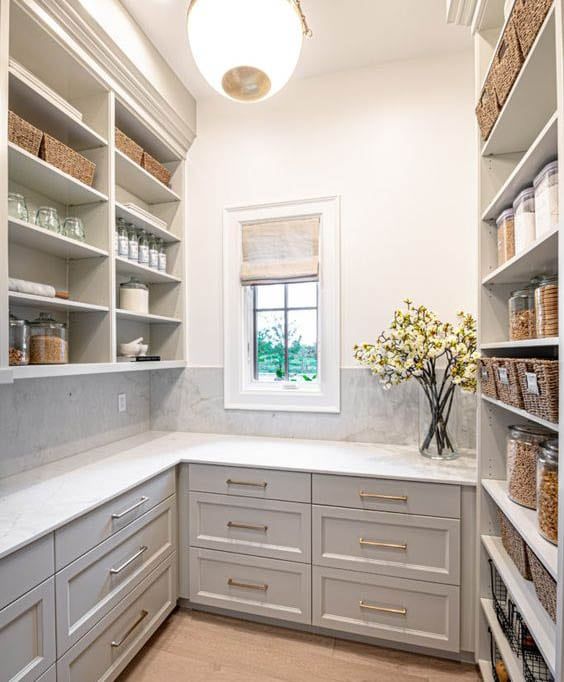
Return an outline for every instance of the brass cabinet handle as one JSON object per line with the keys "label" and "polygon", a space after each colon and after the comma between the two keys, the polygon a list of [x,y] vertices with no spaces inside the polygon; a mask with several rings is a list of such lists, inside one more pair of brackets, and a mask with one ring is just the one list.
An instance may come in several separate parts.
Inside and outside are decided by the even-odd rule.
{"label": "brass cabinet handle", "polygon": [[226,524],[228,528],[244,529],[251,530],[255,530],[265,532],[269,529],[267,525],[241,523],[237,522],[230,521]]}
{"label": "brass cabinet handle", "polygon": [[361,608],[365,609],[379,612],[396,614],[403,615],[407,615],[407,609],[399,607],[397,608],[381,607],[367,604],[362,600],[360,600],[359,604]]}
{"label": "brass cabinet handle", "polygon": [[142,610],[139,617],[135,621],[119,640],[111,642],[111,647],[116,648],[120,647],[141,623],[150,613],[146,610]]}
{"label": "brass cabinet handle", "polygon": [[232,479],[227,479],[226,482],[227,485],[232,485],[252,487],[266,488],[268,484],[266,481],[261,481],[257,482],[253,481],[238,480]]}
{"label": "brass cabinet handle", "polygon": [[370,498],[383,500],[407,502],[408,498],[407,496],[388,495],[368,492],[363,490],[361,490],[359,494],[361,498]]}
{"label": "brass cabinet handle", "polygon": [[268,584],[262,584],[246,583],[237,581],[231,578],[229,578],[227,582],[229,586],[239,587],[249,589],[261,591],[267,591],[268,587]]}
{"label": "brass cabinet handle", "polygon": [[367,546],[383,548],[399,549],[403,550],[407,550],[407,544],[403,543],[388,543],[376,541],[368,540],[361,537],[359,540],[359,544],[362,546]]}
{"label": "brass cabinet handle", "polygon": [[141,546],[138,551],[123,563],[116,568],[110,568],[110,574],[115,575],[120,573],[148,550],[148,546]]}
{"label": "brass cabinet handle", "polygon": [[112,514],[112,519],[120,519],[138,508],[150,499],[146,496],[142,496],[139,501],[133,504],[129,507],[121,512]]}

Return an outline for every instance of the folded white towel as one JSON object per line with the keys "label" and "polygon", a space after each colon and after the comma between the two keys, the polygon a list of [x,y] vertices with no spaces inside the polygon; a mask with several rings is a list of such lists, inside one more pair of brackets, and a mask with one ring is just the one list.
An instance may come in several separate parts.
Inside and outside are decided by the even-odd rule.
{"label": "folded white towel", "polygon": [[56,294],[55,288],[49,285],[13,278],[9,278],[8,285],[9,290],[15,292],[53,298]]}

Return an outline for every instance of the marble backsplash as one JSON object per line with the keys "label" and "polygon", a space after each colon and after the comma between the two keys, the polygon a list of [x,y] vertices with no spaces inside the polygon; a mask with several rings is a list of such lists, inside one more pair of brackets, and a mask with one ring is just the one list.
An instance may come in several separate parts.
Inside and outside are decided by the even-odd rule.
{"label": "marble backsplash", "polygon": [[[410,382],[385,392],[376,379],[363,369],[342,369],[341,374],[341,414],[323,414],[233,410],[225,410],[223,406],[223,368],[190,368],[183,371],[151,372],[151,424],[153,429],[213,433],[318,439],[415,445],[419,443],[419,417],[421,390],[416,382]],[[451,425],[460,448],[475,448],[476,396],[458,393]]]}

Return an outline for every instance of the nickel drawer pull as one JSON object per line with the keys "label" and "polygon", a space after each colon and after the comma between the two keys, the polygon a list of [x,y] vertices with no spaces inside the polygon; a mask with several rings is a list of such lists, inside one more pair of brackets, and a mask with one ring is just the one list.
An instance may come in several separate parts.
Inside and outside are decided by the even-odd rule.
{"label": "nickel drawer pull", "polygon": [[361,490],[359,494],[361,498],[370,498],[383,500],[398,501],[407,502],[408,498],[407,496],[402,496],[388,495],[368,492],[363,490]]}
{"label": "nickel drawer pull", "polygon": [[252,487],[266,488],[268,484],[266,481],[260,481],[260,482],[240,480],[231,479],[227,479],[226,482],[227,485],[234,485]]}
{"label": "nickel drawer pull", "polygon": [[146,496],[142,496],[139,501],[133,504],[129,507],[121,512],[112,514],[112,519],[120,519],[138,508],[150,499]]}
{"label": "nickel drawer pull", "polygon": [[141,546],[137,552],[123,563],[116,568],[110,568],[110,574],[115,575],[120,573],[148,550],[148,546]]}
{"label": "nickel drawer pull", "polygon": [[359,542],[361,546],[369,546],[374,547],[396,549],[407,550],[407,544],[403,543],[388,543],[376,541],[369,540],[362,538],[359,538]]}
{"label": "nickel drawer pull", "polygon": [[120,647],[141,623],[150,613],[146,610],[142,610],[139,616],[136,620],[118,641],[111,641],[111,647],[116,648]]}
{"label": "nickel drawer pull", "polygon": [[267,525],[253,524],[242,523],[229,521],[226,526],[229,528],[244,529],[251,530],[255,530],[265,532],[269,529]]}
{"label": "nickel drawer pull", "polygon": [[367,604],[362,600],[360,600],[359,604],[361,608],[375,611],[379,612],[396,614],[403,615],[407,615],[407,608],[397,608],[381,607]]}
{"label": "nickel drawer pull", "polygon": [[237,581],[231,578],[229,578],[227,582],[228,586],[238,587],[260,591],[267,591],[268,588],[268,584],[262,584],[246,583]]}

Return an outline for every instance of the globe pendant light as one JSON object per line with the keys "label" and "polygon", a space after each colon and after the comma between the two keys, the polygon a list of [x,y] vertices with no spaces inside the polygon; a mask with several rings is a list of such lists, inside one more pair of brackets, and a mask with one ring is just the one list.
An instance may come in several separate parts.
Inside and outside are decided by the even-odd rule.
{"label": "globe pendant light", "polygon": [[234,100],[244,102],[254,102],[268,98],[280,90],[289,80],[297,65],[304,35],[311,35],[298,0],[191,0],[188,10],[188,36],[195,62],[203,76],[217,92]]}

